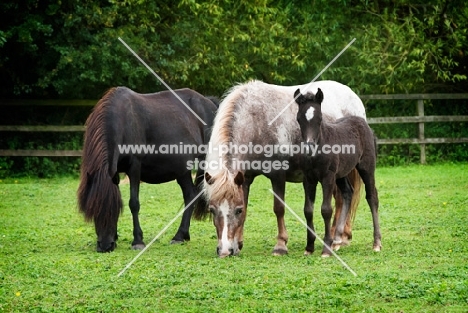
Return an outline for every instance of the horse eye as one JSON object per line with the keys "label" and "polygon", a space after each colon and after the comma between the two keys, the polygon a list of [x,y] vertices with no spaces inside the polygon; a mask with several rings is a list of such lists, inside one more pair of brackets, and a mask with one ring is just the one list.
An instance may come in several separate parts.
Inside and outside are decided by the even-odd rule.
{"label": "horse eye", "polygon": [[235,213],[236,215],[240,215],[242,212],[242,208],[236,208]]}
{"label": "horse eye", "polygon": [[209,207],[209,212],[213,214],[215,213],[215,208],[212,206]]}

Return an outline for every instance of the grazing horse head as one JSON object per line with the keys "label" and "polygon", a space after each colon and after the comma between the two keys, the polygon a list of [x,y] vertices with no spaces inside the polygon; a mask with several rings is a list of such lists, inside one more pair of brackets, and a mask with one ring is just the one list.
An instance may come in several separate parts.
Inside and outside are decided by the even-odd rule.
{"label": "grazing horse head", "polygon": [[212,216],[213,222],[216,229],[218,240],[217,250],[218,257],[224,257],[232,255],[238,255],[243,246],[243,229],[246,216],[246,208],[244,200],[244,195],[242,185],[244,181],[243,173],[239,171],[236,175],[231,175],[229,172],[225,172],[226,176],[222,177],[212,177],[207,171],[205,174],[205,181],[210,189],[223,189],[222,192],[217,192],[215,197],[211,197],[208,204],[208,208]]}
{"label": "grazing horse head", "polygon": [[316,146],[321,132],[320,128],[322,121],[322,115],[321,104],[323,100],[323,93],[319,87],[316,94],[308,93],[303,96],[298,88],[294,94],[294,97],[299,106],[296,118],[300,126],[302,138],[308,146]]}
{"label": "grazing horse head", "polygon": [[97,243],[96,252],[112,252],[117,246],[116,242],[118,238],[117,231],[117,219],[112,219],[111,221],[107,221],[107,227],[103,218],[97,217],[94,222],[95,223],[95,227],[97,238]]}

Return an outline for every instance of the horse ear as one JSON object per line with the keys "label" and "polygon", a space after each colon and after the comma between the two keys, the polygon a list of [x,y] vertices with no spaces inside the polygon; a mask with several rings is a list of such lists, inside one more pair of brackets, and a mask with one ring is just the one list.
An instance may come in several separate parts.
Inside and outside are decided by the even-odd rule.
{"label": "horse ear", "polygon": [[301,105],[302,104],[305,102],[304,96],[301,94],[300,89],[297,89],[294,94],[294,98],[297,104]]}
{"label": "horse ear", "polygon": [[239,171],[236,175],[234,179],[235,185],[236,183],[239,187],[240,186],[242,185],[244,181],[244,177],[243,173]]}
{"label": "horse ear", "polygon": [[207,172],[206,171],[204,177],[206,181],[209,185],[213,184],[212,176]]}
{"label": "horse ear", "polygon": [[315,96],[315,101],[320,104],[321,104],[324,98],[323,92],[322,92],[320,88],[318,88],[318,90]]}

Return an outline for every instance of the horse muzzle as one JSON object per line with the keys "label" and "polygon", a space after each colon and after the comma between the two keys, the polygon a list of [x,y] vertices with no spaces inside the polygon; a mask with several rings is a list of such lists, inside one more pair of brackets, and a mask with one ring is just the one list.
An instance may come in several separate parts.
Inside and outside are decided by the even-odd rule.
{"label": "horse muzzle", "polygon": [[109,242],[105,242],[97,241],[97,247],[96,251],[102,253],[111,252],[115,249],[117,245],[115,241]]}
{"label": "horse muzzle", "polygon": [[314,156],[317,151],[317,144],[316,142],[312,140],[309,140],[305,142],[306,148],[306,155],[309,156]]}
{"label": "horse muzzle", "polygon": [[217,255],[221,258],[224,258],[228,256],[238,256],[240,252],[240,248],[241,250],[243,245],[242,243],[235,247],[233,246],[226,248],[220,247],[218,246],[216,250]]}

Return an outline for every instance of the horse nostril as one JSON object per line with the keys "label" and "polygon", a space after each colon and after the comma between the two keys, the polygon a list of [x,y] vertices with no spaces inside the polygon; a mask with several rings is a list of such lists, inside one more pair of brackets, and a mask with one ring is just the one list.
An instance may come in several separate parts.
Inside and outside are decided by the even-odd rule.
{"label": "horse nostril", "polygon": [[216,254],[219,255],[220,253],[220,249],[218,246],[216,249]]}
{"label": "horse nostril", "polygon": [[112,242],[108,243],[105,244],[99,241],[97,241],[97,252],[105,253],[106,252],[110,252],[114,251],[117,245],[116,246],[116,242]]}
{"label": "horse nostril", "polygon": [[232,255],[234,254],[234,251],[231,247],[229,250],[229,254]]}

